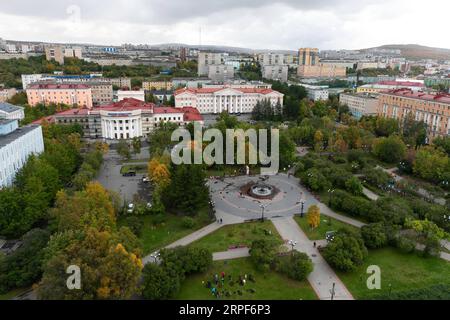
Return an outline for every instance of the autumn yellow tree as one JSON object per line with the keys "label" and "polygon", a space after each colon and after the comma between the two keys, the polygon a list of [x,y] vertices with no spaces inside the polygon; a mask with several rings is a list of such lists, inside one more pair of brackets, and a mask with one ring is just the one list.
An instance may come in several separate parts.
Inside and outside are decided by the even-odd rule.
{"label": "autumn yellow tree", "polygon": [[161,160],[157,158],[152,158],[148,164],[148,174],[149,178],[155,185],[160,186],[165,186],[169,184],[170,182],[170,173],[166,164],[164,164]]}
{"label": "autumn yellow tree", "polygon": [[314,149],[316,152],[320,152],[323,146],[323,137],[324,139],[323,133],[319,130],[317,130],[314,135]]}
{"label": "autumn yellow tree", "polygon": [[311,206],[310,206],[307,212],[307,220],[309,225],[312,229],[317,228],[320,224],[320,210],[318,206],[317,205],[313,205]]}

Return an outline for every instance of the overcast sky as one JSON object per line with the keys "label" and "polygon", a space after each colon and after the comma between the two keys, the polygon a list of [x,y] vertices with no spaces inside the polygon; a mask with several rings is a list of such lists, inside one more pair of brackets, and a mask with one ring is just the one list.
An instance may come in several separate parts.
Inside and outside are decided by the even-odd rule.
{"label": "overcast sky", "polygon": [[117,45],[125,43],[141,44],[184,43],[195,45],[200,43],[200,28],[202,44],[235,46],[259,49],[296,49],[300,47],[317,47],[321,49],[354,49],[371,47],[386,44],[404,44],[413,43],[450,49],[450,0],[315,0],[311,1],[297,0],[274,1],[270,0],[69,0],[0,0],[0,37],[5,39],[56,42],[75,42]]}

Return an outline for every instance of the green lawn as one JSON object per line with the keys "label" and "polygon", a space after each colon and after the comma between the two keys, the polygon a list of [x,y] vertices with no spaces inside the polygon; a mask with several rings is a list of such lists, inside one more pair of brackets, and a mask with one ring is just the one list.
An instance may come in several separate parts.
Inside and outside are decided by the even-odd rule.
{"label": "green lawn", "polygon": [[[369,256],[365,263],[354,272],[350,273],[337,272],[338,276],[344,283],[356,299],[369,299],[381,293],[386,294],[389,292],[389,284],[391,284],[392,292],[413,289],[417,289],[433,285],[444,284],[450,285],[450,263],[440,258],[424,258],[416,254],[405,254],[394,248],[386,248],[382,249],[369,251]],[[368,276],[366,270],[369,265],[376,265],[380,267],[381,271],[381,290],[371,290],[367,289],[366,283]]]}
{"label": "green lawn", "polygon": [[216,252],[227,251],[230,246],[239,245],[243,245],[250,246],[253,241],[260,238],[273,239],[281,244],[282,244],[282,240],[271,221],[267,221],[261,222],[256,222],[237,224],[224,226],[218,230],[191,244],[191,246],[204,248],[210,250],[210,252]]}
{"label": "green lawn", "polygon": [[[144,254],[148,254],[160,249],[173,242],[188,235],[189,234],[203,227],[212,222],[205,214],[198,215],[195,219],[197,223],[195,227],[191,229],[184,227],[182,221],[182,217],[176,216],[168,213],[167,220],[163,223],[155,226],[153,223],[154,216],[146,216],[138,217],[141,219],[144,226],[141,234],[139,238],[142,242]],[[119,221],[119,224],[124,225],[123,221]]]}
{"label": "green lawn", "polygon": [[[256,300],[301,300],[315,300],[317,297],[314,291],[306,280],[301,282],[290,279],[281,274],[272,271],[264,273],[256,270],[248,258],[239,259],[224,261],[215,261],[207,273],[190,276],[182,283],[180,291],[176,299],[183,300],[211,300],[216,299],[211,293],[210,289],[207,289],[203,283],[209,280],[212,282],[214,274],[219,274],[224,271],[226,280],[223,289],[229,291],[231,295],[227,298],[223,293],[221,299]],[[234,281],[245,274],[250,275],[255,279],[255,283],[248,281],[244,287],[236,283],[232,286],[229,285],[228,276],[231,275]],[[246,290],[253,289],[254,294]],[[237,294],[237,290],[241,291],[242,295]]]}
{"label": "green lawn", "polygon": [[[312,230],[311,229],[308,224],[306,216],[302,218],[299,216],[295,216],[294,219],[305,233],[310,240],[321,240],[325,239],[325,235],[327,231],[336,231],[344,227],[349,229],[358,230],[358,228],[340,221],[333,218],[329,218],[328,216],[321,215],[321,221],[320,226]],[[331,220],[331,225],[329,224]]]}

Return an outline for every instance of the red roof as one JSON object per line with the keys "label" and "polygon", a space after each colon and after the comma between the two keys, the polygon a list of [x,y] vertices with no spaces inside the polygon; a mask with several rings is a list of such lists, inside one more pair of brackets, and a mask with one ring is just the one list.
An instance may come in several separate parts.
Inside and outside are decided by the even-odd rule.
{"label": "red roof", "polygon": [[155,104],[151,103],[147,103],[137,99],[133,98],[126,98],[121,101],[107,105],[100,106],[96,108],[93,109],[97,110],[116,111],[129,111],[145,109],[146,110],[152,110],[155,106]]}
{"label": "red roof", "polygon": [[156,114],[174,113],[183,113],[183,111],[181,108],[177,108],[165,106],[156,106],[153,108],[153,112]]}
{"label": "red roof", "polygon": [[382,82],[378,82],[375,84],[382,85],[399,86],[418,87],[424,87],[424,84],[419,82],[405,81],[380,81]]}
{"label": "red roof", "polygon": [[189,92],[195,94],[204,94],[217,92],[226,89],[230,89],[242,92],[243,93],[252,93],[265,94],[269,94],[276,91],[271,89],[261,88],[238,88],[224,87],[220,87],[218,88],[197,88],[199,89],[191,88],[183,88],[176,91],[175,91],[174,95],[176,95],[181,94],[185,92]]}
{"label": "red roof", "polygon": [[90,87],[84,84],[55,84],[49,83],[51,84],[33,84],[29,86],[28,85],[28,89],[60,89],[64,90],[73,89],[89,89]]}
{"label": "red roof", "polygon": [[183,107],[182,109],[184,113],[184,120],[185,122],[196,121],[203,121],[203,118],[198,109],[191,107]]}
{"label": "red roof", "polygon": [[437,102],[441,103],[450,104],[450,94],[431,94],[425,93],[421,91],[412,91],[411,89],[405,88],[400,88],[402,89],[397,89],[385,91],[384,94],[399,96],[410,98],[423,100]]}

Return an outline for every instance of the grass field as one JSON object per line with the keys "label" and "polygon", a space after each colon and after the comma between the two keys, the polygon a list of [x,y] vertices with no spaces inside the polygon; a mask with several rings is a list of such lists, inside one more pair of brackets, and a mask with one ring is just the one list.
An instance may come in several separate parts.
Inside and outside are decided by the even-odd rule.
{"label": "grass field", "polygon": [[[182,217],[176,216],[171,214],[167,214],[167,219],[163,224],[154,225],[153,221],[154,217],[152,216],[146,216],[138,217],[142,220],[143,226],[142,232],[139,238],[141,240],[143,247],[143,253],[148,254],[162,248],[171,243],[205,226],[211,222],[207,215],[203,214],[194,219],[198,222],[193,229],[189,229],[182,225]],[[119,221],[122,226],[123,222]]]}
{"label": "grass field", "polygon": [[[338,276],[344,283],[356,299],[369,299],[381,293],[388,294],[390,283],[392,292],[413,289],[417,289],[433,285],[442,284],[450,285],[450,263],[442,259],[436,258],[424,258],[416,254],[405,254],[394,248],[386,248],[382,249],[369,251],[369,256],[365,263],[354,272],[350,273],[337,272]],[[368,265],[376,265],[380,267],[381,271],[381,290],[367,290],[366,281],[369,275],[366,272]]]}
{"label": "grass field", "polygon": [[282,240],[271,221],[258,222],[229,225],[224,226],[218,230],[191,244],[191,246],[204,248],[210,250],[210,252],[214,252],[227,251],[230,246],[241,245],[250,246],[254,240],[263,238],[266,239],[273,239],[281,244]]}
{"label": "grass field", "polygon": [[[223,289],[229,292],[230,296],[222,294],[220,299],[241,300],[280,300],[284,299],[289,300],[312,300],[317,299],[316,294],[306,280],[301,282],[290,279],[279,273],[270,271],[265,273],[256,270],[248,258],[214,262],[209,271],[203,274],[189,276],[183,283],[176,299],[183,300],[211,300],[216,299],[211,292],[202,282],[212,281],[214,274],[219,274],[225,272],[225,283]],[[239,279],[239,275],[244,276],[245,274],[250,275],[254,278],[255,282],[247,281],[246,285],[243,287],[236,283],[231,287],[227,276],[231,275],[233,280]],[[241,291],[242,295],[237,294],[237,290]],[[253,289],[254,293],[249,292],[248,289]]]}
{"label": "grass field", "polygon": [[[299,216],[295,216],[294,219],[305,233],[310,240],[321,240],[325,239],[326,232],[331,231],[336,231],[342,228],[346,228],[354,230],[358,230],[358,228],[347,224],[338,220],[322,215],[321,220],[320,226],[316,228],[311,230],[308,224],[306,216],[302,218]],[[330,223],[331,220],[331,225]]]}

